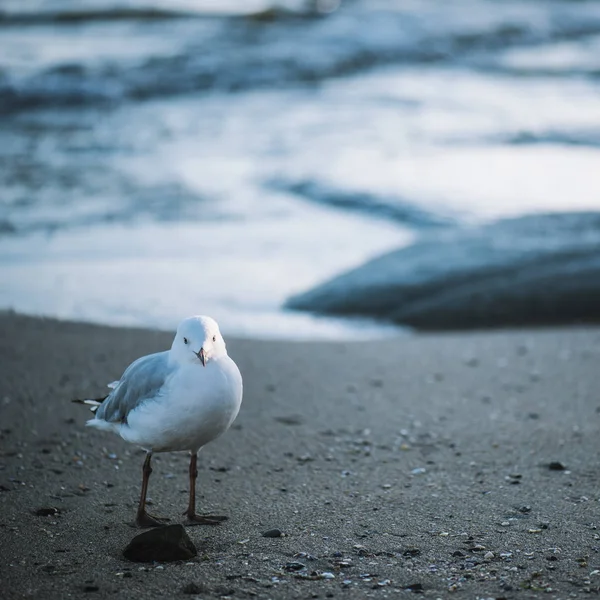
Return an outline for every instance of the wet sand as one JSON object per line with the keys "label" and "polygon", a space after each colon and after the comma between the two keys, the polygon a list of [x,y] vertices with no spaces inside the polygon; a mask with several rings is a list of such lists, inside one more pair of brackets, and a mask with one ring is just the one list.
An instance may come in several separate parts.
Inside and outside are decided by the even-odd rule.
{"label": "wet sand", "polygon": [[[231,516],[222,526],[187,528],[198,549],[198,558],[178,563],[143,565],[126,561],[120,553],[137,531],[131,527],[140,488],[143,453],[112,435],[84,428],[89,412],[68,400],[85,395],[97,396],[137,356],[169,347],[173,334],[44,320],[7,313],[0,314],[1,387],[0,394],[0,595],[4,598],[142,598],[193,597],[274,598],[366,598],[405,597],[419,592],[425,597],[545,598],[591,597],[600,590],[600,328],[578,328],[430,335],[379,342],[301,343],[229,340],[228,348],[244,375],[245,398],[238,420],[225,436],[201,451],[199,483],[199,509]],[[187,457],[182,454],[157,455],[150,484],[151,510],[179,522],[187,500]],[[279,527],[285,537],[264,538],[262,531]],[[49,516],[36,516],[38,509],[52,509]]]}

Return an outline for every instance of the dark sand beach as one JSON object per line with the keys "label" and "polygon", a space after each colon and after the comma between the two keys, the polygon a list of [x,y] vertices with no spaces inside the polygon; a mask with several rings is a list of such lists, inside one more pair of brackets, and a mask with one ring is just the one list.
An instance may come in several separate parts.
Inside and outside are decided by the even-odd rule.
{"label": "dark sand beach", "polygon": [[[600,329],[593,327],[416,336],[376,342],[304,343],[228,340],[229,352],[241,368],[245,384],[244,405],[232,430],[200,453],[199,509],[229,514],[230,520],[219,526],[187,528],[199,552],[193,560],[164,564],[138,564],[124,560],[120,553],[137,531],[131,527],[139,492],[143,452],[106,433],[86,429],[87,410],[70,402],[73,397],[99,396],[135,357],[169,347],[173,334],[45,320],[5,313],[1,315],[0,595],[4,598],[168,598],[183,597],[216,598],[390,598],[418,594],[430,598],[593,598],[600,590]],[[187,500],[187,456],[178,454],[157,455],[150,484],[151,510],[179,522]],[[266,539],[262,531],[278,527],[286,536]],[[49,516],[36,516],[39,509],[52,509]]]}

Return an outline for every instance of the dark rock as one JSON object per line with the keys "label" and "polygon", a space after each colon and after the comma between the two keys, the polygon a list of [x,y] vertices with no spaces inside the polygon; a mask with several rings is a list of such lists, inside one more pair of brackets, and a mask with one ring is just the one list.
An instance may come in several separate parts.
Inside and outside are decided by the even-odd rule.
{"label": "dark rock", "polygon": [[181,524],[175,524],[149,530],[134,537],[122,553],[126,559],[136,562],[166,562],[189,559],[197,555],[196,548]]}
{"label": "dark rock", "polygon": [[282,537],[283,534],[281,530],[276,528],[273,528],[262,533],[261,535],[264,537],[271,538],[275,538]]}
{"label": "dark rock", "polygon": [[386,254],[313,289],[288,300],[286,307],[320,313],[379,317],[421,329],[459,329],[530,324],[552,324],[600,321],[600,213],[564,213],[530,216],[505,220],[477,229],[459,229],[424,238],[411,246]]}
{"label": "dark rock", "polygon": [[212,593],[214,596],[221,597],[227,597],[234,596],[236,592],[235,588],[231,588],[223,586],[218,586],[212,589]]}
{"label": "dark rock", "polygon": [[453,552],[452,556],[457,557],[465,557],[466,555],[466,554],[459,550],[457,550]]}
{"label": "dark rock", "polygon": [[184,586],[181,590],[182,594],[195,595],[203,594],[208,591],[205,586],[199,585],[193,582],[190,582]]}
{"label": "dark rock", "polygon": [[417,593],[422,593],[423,591],[423,585],[420,583],[415,583],[404,586],[403,585],[403,589]]}
{"label": "dark rock", "polygon": [[95,585],[85,585],[83,588],[83,592],[89,593],[90,592],[96,592],[100,590],[99,586]]}
{"label": "dark rock", "polygon": [[421,550],[417,548],[408,548],[403,552],[403,556],[408,557],[415,557],[420,555],[421,554]]}
{"label": "dark rock", "polygon": [[58,508],[54,507],[44,507],[36,510],[34,513],[37,516],[55,516],[60,514],[60,510]]}
{"label": "dark rock", "polygon": [[302,563],[298,562],[293,561],[295,562],[289,562],[284,565],[283,569],[287,571],[299,571],[305,569],[306,567],[307,566]]}
{"label": "dark rock", "polygon": [[549,470],[556,471],[562,471],[566,469],[566,468],[562,463],[557,461],[553,461],[548,464],[548,466]]}
{"label": "dark rock", "polygon": [[285,416],[275,417],[274,420],[282,424],[292,426],[302,425],[304,421],[302,417],[298,415],[291,415]]}

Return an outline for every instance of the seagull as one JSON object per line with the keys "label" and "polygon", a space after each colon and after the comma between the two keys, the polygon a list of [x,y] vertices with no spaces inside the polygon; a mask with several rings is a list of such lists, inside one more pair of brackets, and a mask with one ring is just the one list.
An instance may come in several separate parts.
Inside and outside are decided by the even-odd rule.
{"label": "seagull", "polygon": [[190,453],[189,476],[190,483],[188,507],[184,513],[187,517],[187,524],[216,524],[228,518],[223,516],[203,516],[196,513],[195,493],[197,474],[197,453],[201,448],[227,431],[237,416],[242,402],[243,387],[241,374],[236,364],[228,355],[225,343],[216,320],[206,316],[193,316],[181,321],[170,350],[144,356],[131,363],[119,380],[108,385],[112,390],[105,398],[73,401],[90,405],[95,417],[87,421],[88,426],[117,433],[126,441],[138,445],[146,451],[140,499],[135,522],[138,527],[154,527],[162,525],[166,520],[147,514],[146,499],[153,453],[186,451]]}

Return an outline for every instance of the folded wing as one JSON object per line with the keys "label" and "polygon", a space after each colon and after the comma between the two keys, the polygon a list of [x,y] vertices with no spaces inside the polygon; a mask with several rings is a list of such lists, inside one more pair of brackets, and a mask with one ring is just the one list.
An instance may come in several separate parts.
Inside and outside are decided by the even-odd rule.
{"label": "folded wing", "polygon": [[97,409],[95,418],[111,423],[126,423],[128,414],[142,403],[158,396],[174,369],[169,363],[168,359],[169,353],[164,352],[143,356],[131,364],[126,370],[111,392]]}

